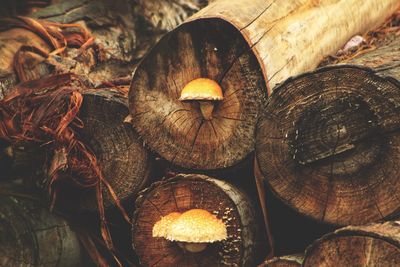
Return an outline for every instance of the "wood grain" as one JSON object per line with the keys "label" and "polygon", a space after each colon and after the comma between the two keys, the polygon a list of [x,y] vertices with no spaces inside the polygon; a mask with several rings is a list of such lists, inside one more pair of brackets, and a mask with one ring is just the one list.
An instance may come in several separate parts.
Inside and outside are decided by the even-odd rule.
{"label": "wood grain", "polygon": [[[225,182],[202,175],[190,174],[186,175],[179,175],[170,179],[155,183],[148,189],[144,190],[136,202],[136,209],[133,219],[133,246],[140,259],[142,266],[232,266],[254,266],[254,260],[257,236],[257,225],[254,210],[246,196],[236,188]],[[186,253],[175,243],[162,238],[152,238],[152,226],[163,216],[176,211],[182,212],[194,208],[199,208],[207,210],[224,221],[227,226],[228,234],[227,240],[209,245],[202,253]]]}

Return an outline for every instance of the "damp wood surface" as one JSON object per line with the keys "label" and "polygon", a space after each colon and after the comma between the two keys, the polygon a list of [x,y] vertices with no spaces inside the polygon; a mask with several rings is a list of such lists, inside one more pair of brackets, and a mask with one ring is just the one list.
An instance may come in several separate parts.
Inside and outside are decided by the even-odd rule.
{"label": "damp wood surface", "polygon": [[[351,37],[355,34],[366,31],[380,24],[400,6],[399,1],[364,1],[362,6],[355,1],[323,1],[295,0],[282,2],[257,0],[250,2],[242,0],[231,1],[222,0],[213,2],[163,37],[138,66],[134,72],[129,99],[134,127],[153,151],[174,165],[188,169],[210,170],[231,167],[243,161],[254,149],[254,130],[263,100],[276,84],[293,75],[315,68],[323,57],[335,52]],[[201,77],[215,80],[222,88],[225,99],[216,104],[212,120],[203,120],[196,101],[184,103],[178,100],[180,92],[186,84],[192,80]]]}
{"label": "damp wood surface", "polygon": [[[237,189],[226,182],[200,175],[189,174],[187,175],[179,175],[173,178],[155,183],[150,188],[143,191],[136,201],[136,209],[133,219],[133,245],[143,266],[254,266],[254,261],[257,238],[257,223],[255,219],[254,210],[246,196]],[[171,212],[181,212],[196,208],[205,209],[224,221],[227,227],[228,237],[225,241],[211,244],[201,253],[191,253],[185,252],[174,242],[170,242],[163,238],[152,238],[152,230],[154,223]]]}
{"label": "damp wood surface", "polygon": [[361,226],[350,226],[337,230],[333,233],[327,235],[316,241],[306,250],[306,254],[303,266],[321,266],[325,267],[336,266],[396,266],[400,265],[400,225],[398,221],[391,221],[387,222]]}

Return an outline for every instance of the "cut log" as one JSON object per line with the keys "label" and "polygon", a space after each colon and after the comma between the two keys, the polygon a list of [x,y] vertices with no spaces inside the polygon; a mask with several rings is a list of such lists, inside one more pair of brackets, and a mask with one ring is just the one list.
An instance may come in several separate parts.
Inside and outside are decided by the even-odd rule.
{"label": "cut log", "polygon": [[363,224],[389,218],[399,213],[400,200],[398,197],[400,189],[397,162],[400,158],[398,149],[400,145],[399,124],[400,83],[392,77],[379,77],[393,74],[400,79],[399,37],[395,42],[390,42],[376,50],[350,62],[372,66],[376,71],[362,67],[350,65],[342,65],[326,67],[288,80],[278,87],[269,100],[264,114],[259,123],[256,144],[256,155],[261,172],[276,195],[289,205],[301,213],[321,221],[340,225]]}
{"label": "cut log", "polygon": [[345,64],[357,65],[367,67],[372,69],[378,75],[384,77],[391,77],[396,79],[400,82],[400,37],[393,35],[387,37],[387,39],[381,42],[376,50],[363,54],[345,62]]}
{"label": "cut log", "polygon": [[307,249],[303,265],[304,267],[319,266],[324,267],[333,266],[400,266],[400,221],[391,221],[389,222],[381,223],[364,226],[351,226],[340,229],[332,233],[327,235],[316,241]]}
{"label": "cut log", "polygon": [[[245,266],[254,266],[254,262],[258,227],[255,218],[255,211],[246,196],[236,188],[225,182],[202,175],[189,174],[187,175],[179,175],[170,179],[154,183],[150,188],[143,191],[136,201],[136,209],[133,220],[133,246],[143,266]],[[221,242],[210,244],[202,252],[192,253],[184,250],[175,242],[168,241],[163,238],[151,236],[154,224],[162,217],[173,212],[183,212],[190,209],[205,209],[223,221],[227,225],[228,238]]]}
{"label": "cut log", "polygon": [[301,267],[304,259],[304,255],[296,254],[294,255],[289,255],[277,257],[267,260],[265,262],[258,266],[259,267]]}
{"label": "cut log", "polygon": [[[78,116],[83,121],[84,127],[77,132],[80,138],[94,153],[98,161],[105,178],[113,189],[120,201],[133,200],[137,193],[145,187],[150,178],[151,161],[149,154],[130,124],[124,122],[125,118],[129,115],[127,104],[127,99],[116,89],[101,89],[87,90],[83,92],[84,99]],[[83,197],[78,202],[78,209],[82,209],[97,210],[97,202],[94,188],[83,191],[80,195]],[[113,206],[115,203],[108,189],[103,187],[104,205],[107,208]],[[71,202],[69,196],[66,201]],[[58,160],[55,155],[54,161]],[[77,194],[75,201],[78,199]]]}
{"label": "cut log", "polygon": [[[254,150],[254,130],[262,101],[266,94],[266,87],[270,91],[277,84],[290,76],[315,68],[323,57],[335,52],[353,35],[370,29],[382,22],[400,6],[398,0],[375,1],[371,0],[365,1],[361,4],[357,1],[310,0],[272,1],[219,0],[215,1],[165,36],[160,41],[143,60],[134,73],[130,93],[130,109],[133,116],[134,127],[154,151],[170,162],[183,168],[200,169],[217,169],[231,166],[240,162]],[[222,88],[225,98],[215,105],[212,120],[203,119],[197,101],[183,102],[179,100],[181,91],[187,83],[198,78],[208,78],[216,81]]]}
{"label": "cut log", "polygon": [[0,196],[0,266],[30,267],[32,266],[36,267],[43,266],[49,267],[54,266],[66,267],[81,266],[82,262],[83,256],[79,242],[76,235],[64,220],[50,213],[43,207],[31,200],[23,199],[19,197],[10,197]]}

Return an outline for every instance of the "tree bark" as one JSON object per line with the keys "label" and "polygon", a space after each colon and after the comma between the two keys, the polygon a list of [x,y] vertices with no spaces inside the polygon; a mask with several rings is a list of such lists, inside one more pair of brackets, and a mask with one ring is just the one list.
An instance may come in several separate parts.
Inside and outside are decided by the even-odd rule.
{"label": "tree bark", "polygon": [[296,255],[289,255],[277,257],[267,260],[265,262],[258,266],[259,267],[301,267],[304,259],[304,255],[294,254]]}
{"label": "tree bark", "polygon": [[[274,86],[290,76],[315,68],[323,57],[337,51],[352,35],[369,30],[382,22],[400,6],[397,0],[378,1],[365,1],[361,4],[357,1],[314,0],[268,1],[220,0],[212,3],[165,36],[160,41],[143,60],[134,73],[130,93],[130,107],[135,128],[153,150],[172,163],[184,168],[209,170],[228,167],[239,163],[254,150],[254,130],[261,104],[267,90],[271,91]],[[215,107],[213,120],[203,120],[197,102],[183,103],[178,100],[180,92],[185,85],[192,80],[200,77],[213,79],[221,85],[225,99]]]}
{"label": "tree bark", "polygon": [[351,226],[340,229],[323,237],[315,242],[307,249],[304,261],[303,266],[367,266],[400,266],[400,221],[389,221],[389,222],[373,224],[364,226]]}
{"label": "tree bark", "polygon": [[289,205],[301,213],[321,221],[340,225],[363,224],[393,217],[398,213],[400,201],[397,196],[400,189],[400,183],[398,178],[397,161],[400,156],[397,149],[400,145],[398,104],[400,100],[399,87],[400,59],[398,55],[400,50],[400,37],[393,41],[389,41],[374,51],[363,55],[350,61],[351,64],[364,64],[372,69],[357,65],[343,65],[329,66],[289,79],[279,86],[269,100],[264,114],[259,123],[256,145],[256,155],[262,173],[276,195]]}
{"label": "tree bark", "polygon": [[[133,245],[143,266],[184,266],[254,266],[254,261],[257,237],[257,224],[254,210],[246,196],[236,188],[225,182],[202,175],[190,174],[186,175],[182,174],[170,179],[154,183],[150,188],[143,191],[136,201],[136,209],[133,220]],[[228,234],[227,240],[210,245],[201,253],[186,253],[175,243],[162,238],[152,238],[152,227],[161,217],[173,212],[183,212],[193,208],[198,208],[207,210],[223,220],[227,226]]]}
{"label": "tree bark", "polygon": [[[105,178],[113,189],[119,199],[124,202],[135,199],[137,193],[147,185],[150,179],[152,162],[149,154],[130,124],[123,122],[129,113],[127,105],[127,101],[126,97],[114,88],[108,88],[104,89],[97,89],[87,90],[83,92],[84,98],[78,117],[83,121],[84,127],[76,132],[81,139],[94,153]],[[75,200],[71,201],[70,197],[66,196],[67,206],[76,200],[77,209],[86,210],[97,210],[97,206],[95,190],[91,188],[75,194]],[[104,206],[107,208],[114,206],[115,203],[107,188],[103,186]]]}
{"label": "tree bark", "polygon": [[79,242],[76,235],[64,220],[50,213],[43,207],[33,201],[17,197],[10,197],[0,196],[0,203],[0,266],[6,266],[25,267],[32,266],[57,266],[68,267],[79,266],[83,264],[82,259],[82,254]]}

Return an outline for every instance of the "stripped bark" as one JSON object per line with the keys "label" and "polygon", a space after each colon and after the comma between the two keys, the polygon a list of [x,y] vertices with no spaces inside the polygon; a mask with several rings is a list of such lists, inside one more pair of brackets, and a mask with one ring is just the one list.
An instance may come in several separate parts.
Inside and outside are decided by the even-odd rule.
{"label": "stripped bark", "polygon": [[363,224],[393,217],[399,212],[400,199],[398,197],[400,186],[398,175],[397,160],[400,156],[398,149],[400,140],[398,135],[399,119],[400,84],[397,80],[400,76],[400,37],[385,44],[376,50],[349,61],[353,64],[363,64],[374,69],[351,65],[340,65],[327,67],[289,79],[278,87],[269,100],[264,114],[259,124],[257,138],[256,153],[261,172],[277,196],[289,205],[301,213],[321,221],[340,225],[355,224]]}
{"label": "stripped bark", "polygon": [[[356,1],[311,0],[269,1],[220,0],[212,3],[165,36],[160,41],[143,60],[134,73],[130,96],[130,105],[134,126],[151,148],[167,160],[180,167],[196,169],[216,169],[228,167],[239,163],[254,150],[254,130],[261,104],[268,87],[270,92],[275,85],[292,75],[315,68],[323,57],[336,51],[354,34],[367,31],[382,22],[400,6],[397,0],[375,1],[365,1],[361,4]],[[209,78],[219,82],[226,97],[214,110],[215,118],[210,121],[203,121],[197,103],[182,103],[178,100],[180,91],[190,81],[199,77]]]}
{"label": "stripped bark", "polygon": [[76,235],[64,220],[48,212],[46,208],[42,207],[33,201],[16,197],[9,197],[1,196],[0,201],[0,266],[7,266],[23,267],[34,266],[51,266],[70,267],[83,265],[81,248]]}
{"label": "stripped bark", "polygon": [[400,266],[400,221],[389,221],[389,222],[373,224],[364,226],[351,226],[340,229],[324,236],[320,239],[316,241],[307,249],[303,265],[304,267],[313,266],[367,266]]}
{"label": "stripped bark", "polygon": [[[186,175],[182,174],[167,180],[154,183],[150,188],[143,191],[136,201],[136,209],[133,219],[133,245],[143,266],[254,266],[254,262],[257,234],[257,225],[254,210],[249,201],[243,193],[228,183],[202,175],[190,174]],[[209,245],[202,253],[191,253],[185,252],[175,243],[162,238],[152,238],[152,227],[161,217],[173,212],[182,212],[196,208],[205,209],[224,221],[227,226],[228,234],[228,240]]]}

